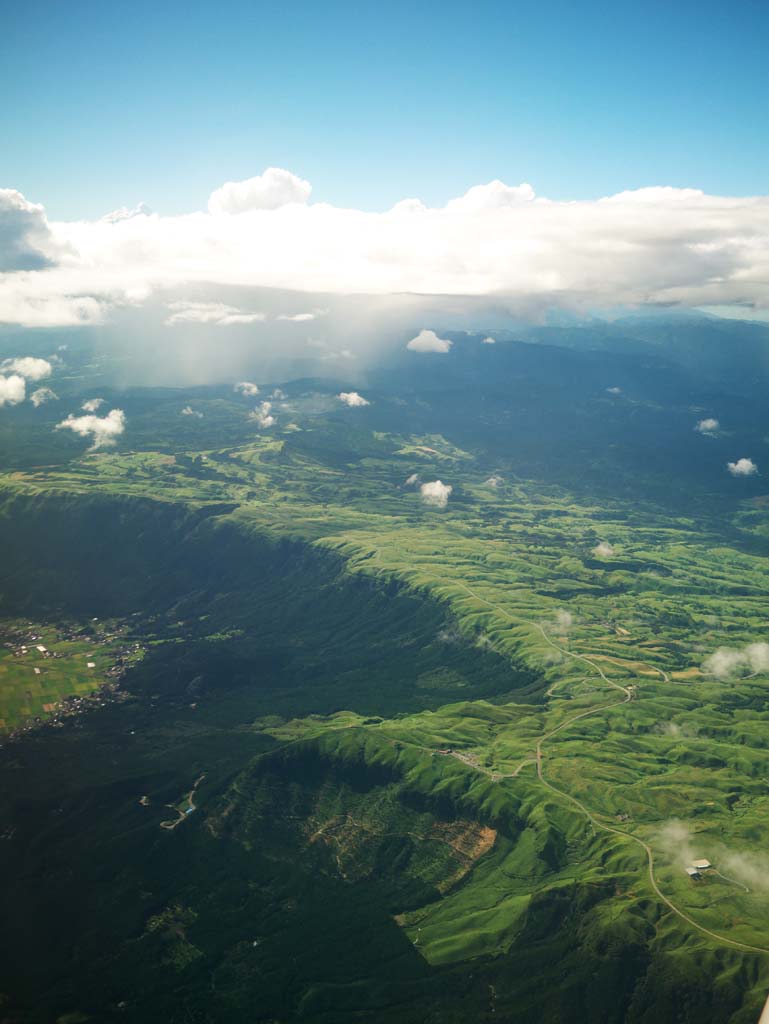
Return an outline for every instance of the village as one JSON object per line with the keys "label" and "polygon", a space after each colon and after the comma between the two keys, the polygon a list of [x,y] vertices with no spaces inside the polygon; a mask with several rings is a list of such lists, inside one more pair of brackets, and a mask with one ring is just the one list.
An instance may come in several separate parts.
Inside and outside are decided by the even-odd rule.
{"label": "village", "polygon": [[[0,645],[7,653],[0,663],[0,734],[4,742],[13,741],[37,728],[62,728],[66,720],[78,716],[87,710],[127,698],[118,685],[127,669],[144,654],[141,644],[127,636],[125,627],[112,622],[102,623],[95,617],[87,625],[74,621],[54,626],[19,620],[0,622]],[[9,711],[16,710],[16,722]],[[31,677],[27,676],[26,668],[31,669]],[[27,677],[34,686],[25,683]]]}

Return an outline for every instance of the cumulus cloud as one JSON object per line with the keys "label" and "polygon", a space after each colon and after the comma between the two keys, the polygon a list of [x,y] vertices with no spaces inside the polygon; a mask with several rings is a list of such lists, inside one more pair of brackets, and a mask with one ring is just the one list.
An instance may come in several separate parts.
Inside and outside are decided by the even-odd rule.
{"label": "cumulus cloud", "polygon": [[275,388],[270,396],[272,399],[280,401],[285,399],[286,395],[281,388]]}
{"label": "cumulus cloud", "polygon": [[255,383],[247,381],[242,381],[235,384],[233,390],[242,395],[248,397],[253,397],[259,394],[259,388]]}
{"label": "cumulus cloud", "polygon": [[249,414],[249,418],[257,423],[260,428],[266,429],[272,427],[276,422],[275,418],[271,413],[272,403],[268,401],[262,401],[258,407]]}
{"label": "cumulus cloud", "polygon": [[24,401],[26,394],[26,382],[24,378],[18,374],[14,374],[9,376],[4,376],[0,375],[0,408],[6,405],[14,405],[19,404]]}
{"label": "cumulus cloud", "polygon": [[476,186],[439,209],[411,199],[382,213],[309,202],[310,185],[287,170],[271,168],[255,178],[226,184],[212,193],[208,211],[169,216],[141,213],[104,220],[47,223],[44,211],[13,190],[4,190],[0,202],[0,321],[35,326],[101,323],[115,306],[143,303],[153,292],[186,286],[272,288],[332,295],[490,297],[512,308],[538,311],[551,307],[582,310],[624,305],[743,306],[746,310],[769,309],[769,197],[716,197],[694,189],[648,188],[589,201],[558,201],[536,196],[529,185],[510,186],[498,181]]}
{"label": "cumulus cloud", "polygon": [[340,401],[350,407],[360,407],[367,406],[371,403],[357,392],[353,391],[351,392],[342,392],[337,396]]}
{"label": "cumulus cloud", "polygon": [[606,388],[606,393],[617,396],[621,395],[623,392],[621,388],[617,386],[614,386]]}
{"label": "cumulus cloud", "polygon": [[727,466],[729,473],[734,476],[750,476],[758,473],[758,468],[752,459],[743,457],[734,462],[729,462]]}
{"label": "cumulus cloud", "polygon": [[607,541],[601,541],[592,549],[592,553],[596,556],[602,558],[610,558],[614,556],[615,550],[613,546]]}
{"label": "cumulus cloud", "polygon": [[714,435],[718,432],[720,427],[719,420],[715,418],[705,418],[697,422],[695,429],[698,432],[705,435]]}
{"label": "cumulus cloud", "polygon": [[414,486],[419,483],[419,477],[417,473],[412,473],[405,481],[405,486]]}
{"label": "cumulus cloud", "polygon": [[731,648],[723,647],[719,648],[702,663],[702,672],[723,681],[769,672],[769,643],[763,642],[757,642],[747,645],[743,648]]}
{"label": "cumulus cloud", "polygon": [[453,486],[444,484],[439,480],[428,482],[421,484],[420,489],[421,499],[427,505],[439,508],[446,508],[449,497],[453,490]]}
{"label": "cumulus cloud", "polygon": [[573,617],[572,613],[564,609],[558,609],[555,614],[554,619],[554,629],[560,633],[567,633],[573,624]]}
{"label": "cumulus cloud", "polygon": [[43,250],[51,245],[50,232],[43,207],[27,201],[21,193],[12,189],[0,189],[0,273],[40,270],[52,266],[54,262]]}
{"label": "cumulus cloud", "polygon": [[1,366],[3,371],[17,374],[28,380],[34,381],[38,381],[51,375],[52,371],[52,366],[50,362],[44,359],[33,357],[23,357],[19,358],[6,359]]}
{"label": "cumulus cloud", "polygon": [[81,408],[84,412],[92,413],[96,412],[105,403],[105,399],[96,397],[98,398],[89,399],[83,402]]}
{"label": "cumulus cloud", "polygon": [[204,418],[204,414],[202,412],[194,410],[191,406],[187,405],[181,411],[181,415],[194,418],[200,419]]}
{"label": "cumulus cloud", "polygon": [[496,339],[490,336],[486,336],[482,341],[482,343],[488,345],[492,345],[496,344]]}
{"label": "cumulus cloud", "polygon": [[485,485],[496,489],[503,481],[502,477],[496,474],[494,474],[485,481],[484,482]]}
{"label": "cumulus cloud", "polygon": [[247,312],[222,303],[192,302],[174,302],[168,306],[174,311],[165,321],[166,326],[173,326],[195,324],[222,326],[230,326],[263,322],[266,318],[265,314],[260,312]]}
{"label": "cumulus cloud", "polygon": [[307,203],[312,189],[310,183],[284,169],[271,167],[266,169],[263,174],[238,182],[228,182],[212,193],[208,204],[209,212],[213,214],[238,214],[255,210],[274,210],[291,203]]}
{"label": "cumulus cloud", "polygon": [[118,436],[122,435],[125,429],[126,418],[123,410],[113,409],[104,418],[91,414],[78,417],[71,415],[57,425],[56,429],[69,429],[81,437],[92,438],[91,450],[114,445]]}
{"label": "cumulus cloud", "polygon": [[452,346],[451,340],[439,338],[434,331],[426,329],[422,329],[419,334],[410,340],[406,346],[409,350],[421,353],[448,353]]}
{"label": "cumulus cloud", "polygon": [[58,400],[58,396],[50,387],[42,387],[35,390],[30,396],[30,400],[35,407],[36,408],[50,401]]}

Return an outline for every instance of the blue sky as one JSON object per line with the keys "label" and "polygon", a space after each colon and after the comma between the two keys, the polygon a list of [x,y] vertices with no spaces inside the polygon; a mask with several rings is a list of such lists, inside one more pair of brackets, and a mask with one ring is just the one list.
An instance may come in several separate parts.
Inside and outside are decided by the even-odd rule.
{"label": "blue sky", "polygon": [[436,205],[476,183],[499,177],[510,183],[530,181],[538,193],[557,198],[590,198],[642,185],[667,184],[738,195],[767,193],[769,93],[765,48],[769,39],[769,4],[747,0],[735,3],[422,3],[251,3],[107,2],[31,0],[5,8],[0,49],[0,89],[5,100],[0,118],[0,183],[46,205],[52,218],[89,217],[142,200],[165,214],[203,208],[210,190],[225,180],[257,175],[268,165],[286,166],[314,184],[313,200],[380,210],[408,195]]}

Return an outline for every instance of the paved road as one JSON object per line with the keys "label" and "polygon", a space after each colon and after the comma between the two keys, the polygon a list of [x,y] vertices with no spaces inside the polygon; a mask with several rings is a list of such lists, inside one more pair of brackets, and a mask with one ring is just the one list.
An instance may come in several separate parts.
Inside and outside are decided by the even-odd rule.
{"label": "paved road", "polygon": [[[584,663],[593,668],[607,685],[624,693],[623,699],[585,711],[567,720],[539,739],[536,749],[537,776],[542,784],[553,793],[574,805],[587,819],[593,830],[599,829],[630,840],[644,850],[647,858],[649,882],[656,895],[671,911],[698,931],[719,942],[745,951],[769,955],[769,948],[758,947],[723,936],[700,924],[676,905],[661,891],[654,873],[654,854],[650,846],[638,836],[600,821],[580,800],[549,782],[544,776],[542,764],[542,745],[558,732],[579,720],[631,701],[634,695],[633,688],[623,686],[608,678],[600,665],[592,658],[571,652],[552,641],[541,624],[514,616],[503,608],[481,597],[463,583],[435,576],[440,581],[462,589],[475,600],[479,601],[512,622],[530,626],[538,630],[549,645],[567,657]],[[666,682],[670,681],[668,675],[662,670],[652,666],[661,674]],[[515,776],[527,762],[523,762],[510,777]],[[764,1023],[763,1016],[760,1024],[769,1024],[769,1016]]]}

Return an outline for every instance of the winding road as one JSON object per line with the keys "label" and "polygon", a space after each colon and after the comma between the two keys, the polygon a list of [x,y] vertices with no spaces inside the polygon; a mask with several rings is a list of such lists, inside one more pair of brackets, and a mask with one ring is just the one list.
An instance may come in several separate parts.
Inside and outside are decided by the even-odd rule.
{"label": "winding road", "polygon": [[[576,797],[552,784],[544,776],[542,761],[542,745],[559,732],[577,721],[632,701],[634,697],[634,688],[622,686],[609,678],[598,663],[590,657],[574,653],[556,644],[549,636],[541,624],[517,617],[472,591],[466,584],[425,573],[442,582],[464,590],[467,594],[517,625],[527,625],[538,630],[550,647],[567,657],[588,664],[609,687],[624,692],[624,697],[620,700],[582,712],[566,720],[538,740],[536,748],[536,767],[538,779],[548,790],[571,803],[586,817],[593,830],[598,829],[628,839],[643,849],[647,858],[649,882],[658,899],[681,919],[701,933],[723,944],[748,952],[769,955],[769,948],[754,946],[722,935],[700,924],[675,904],[661,890],[654,874],[655,863],[653,850],[644,840],[634,834],[607,824],[602,821]],[[497,775],[496,778],[514,778],[525,765],[533,761],[529,757],[510,775]],[[655,666],[651,666],[661,675],[666,682],[670,681],[668,674]],[[478,768],[491,776],[489,769]]]}

